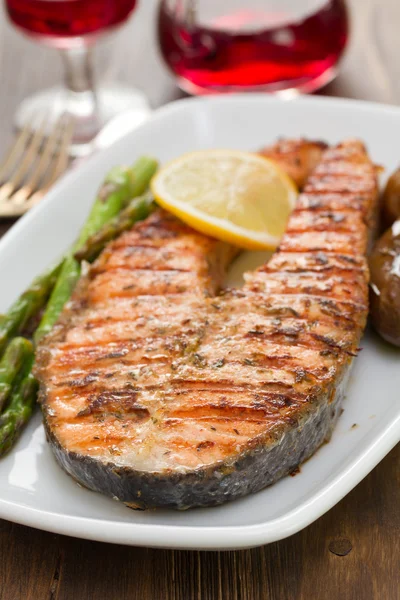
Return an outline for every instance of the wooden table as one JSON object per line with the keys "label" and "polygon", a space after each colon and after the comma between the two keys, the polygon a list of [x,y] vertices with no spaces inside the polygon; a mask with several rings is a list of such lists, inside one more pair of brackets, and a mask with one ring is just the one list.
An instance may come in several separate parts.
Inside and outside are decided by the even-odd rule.
{"label": "wooden table", "polygon": [[[0,520],[0,600],[125,600],[371,600],[400,600],[400,449],[398,445],[359,486],[328,513],[306,529],[286,540],[253,550],[215,553],[206,552],[166,551],[117,546],[79,540],[42,532]],[[352,0],[353,38],[338,79],[324,90],[323,94],[353,97],[395,103],[400,102],[400,0]],[[171,78],[163,68],[154,45],[146,41],[151,30],[156,1],[143,0],[136,16],[112,44],[100,50],[99,62],[109,78],[114,77],[138,86],[147,93],[154,107],[181,96]],[[22,38],[6,24],[0,12],[0,69],[1,77],[0,100],[0,150],[4,149],[11,134],[10,124],[16,104],[25,96],[58,80],[62,72],[56,54]],[[10,225],[1,224],[0,234]],[[147,54],[139,53],[144,46]]]}

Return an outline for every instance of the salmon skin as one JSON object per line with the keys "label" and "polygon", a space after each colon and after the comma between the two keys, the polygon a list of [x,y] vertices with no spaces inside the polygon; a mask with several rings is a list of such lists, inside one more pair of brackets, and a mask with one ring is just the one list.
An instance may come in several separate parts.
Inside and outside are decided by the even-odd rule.
{"label": "salmon skin", "polygon": [[161,209],[110,244],[81,280],[55,328],[39,347],[36,368],[47,435],[58,463],[80,484],[119,500],[134,508],[167,507],[182,509],[220,504],[259,490],[292,471],[329,438],[340,411],[348,373],[366,322],[368,270],[365,257],[368,238],[368,223],[376,207],[377,185],[375,169],[361,142],[350,140],[326,151],[310,177],[290,219],[279,249],[267,264],[247,275],[244,288],[217,295],[223,274],[236,252],[225,244],[198,234]]}

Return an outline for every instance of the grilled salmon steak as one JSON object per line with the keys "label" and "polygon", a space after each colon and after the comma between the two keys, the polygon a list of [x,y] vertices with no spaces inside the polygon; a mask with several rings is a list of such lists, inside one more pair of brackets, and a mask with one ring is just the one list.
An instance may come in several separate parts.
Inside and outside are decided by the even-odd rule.
{"label": "grilled salmon steak", "polygon": [[366,322],[368,272],[365,257],[368,239],[368,225],[375,211],[377,184],[375,169],[360,141],[349,141],[325,151],[300,196],[278,251],[267,264],[247,275],[244,288],[217,295],[225,270],[237,251],[222,243],[197,233],[161,209],[110,244],[83,277],[54,330],[39,347],[36,372],[41,384],[40,395],[48,438],[59,464],[82,485],[109,495],[135,508],[160,507],[184,508],[219,504],[261,489],[290,472],[329,438],[339,413],[349,369]]}

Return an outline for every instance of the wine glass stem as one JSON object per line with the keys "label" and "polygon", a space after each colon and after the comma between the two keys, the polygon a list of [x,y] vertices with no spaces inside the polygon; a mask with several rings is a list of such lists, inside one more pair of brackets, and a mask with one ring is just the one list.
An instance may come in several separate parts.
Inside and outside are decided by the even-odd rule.
{"label": "wine glass stem", "polygon": [[65,84],[67,91],[67,111],[73,116],[75,123],[75,133],[74,137],[77,142],[88,142],[95,136],[99,129],[99,121],[98,106],[94,81],[94,74],[91,49],[83,45],[79,47],[61,50],[61,55],[64,63],[65,71]]}

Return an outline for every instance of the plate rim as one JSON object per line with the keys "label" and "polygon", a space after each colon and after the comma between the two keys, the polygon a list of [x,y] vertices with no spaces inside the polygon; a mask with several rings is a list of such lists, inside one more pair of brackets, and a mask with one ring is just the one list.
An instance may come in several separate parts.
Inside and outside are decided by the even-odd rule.
{"label": "plate rim", "polygon": [[[320,517],[344,497],[373,469],[400,440],[400,413],[361,451],[332,479],[309,499],[284,515],[260,524],[229,526],[204,526],[130,523],[94,518],[66,515],[34,508],[0,498],[0,518],[47,531],[79,538],[128,545],[164,548],[199,549],[206,550],[251,548],[283,539],[298,532]],[[221,104],[240,101],[247,103],[260,102],[271,105],[290,103],[313,105],[339,106],[372,110],[379,113],[391,113],[400,119],[400,107],[361,100],[315,96],[285,99],[261,94],[233,94],[228,96],[220,96],[180,99],[156,109],[148,120],[138,128],[146,127],[150,123],[179,111],[188,104],[194,108],[205,103]],[[100,155],[112,154],[114,146],[126,143],[127,139],[135,135],[135,130],[129,132],[109,147],[98,152],[88,159],[83,166],[70,172],[60,179],[41,203],[20,219],[0,240],[0,254],[5,245],[12,241],[37,213],[45,210],[62,189],[85,174],[85,170],[97,161]],[[173,541],[171,535],[172,530],[174,534]]]}

